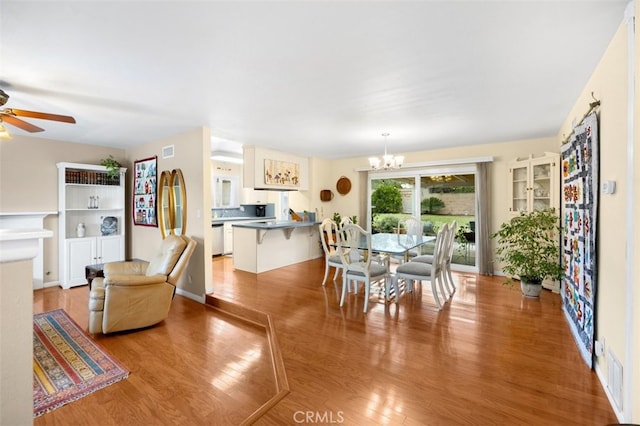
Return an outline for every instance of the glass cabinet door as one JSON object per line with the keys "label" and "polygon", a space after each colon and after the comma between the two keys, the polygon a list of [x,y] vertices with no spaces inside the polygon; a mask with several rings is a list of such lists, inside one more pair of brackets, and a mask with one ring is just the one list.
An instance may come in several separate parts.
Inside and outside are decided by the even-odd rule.
{"label": "glass cabinet door", "polygon": [[510,210],[513,212],[517,212],[526,211],[528,208],[527,204],[528,186],[527,187],[528,179],[528,168],[525,164],[524,166],[512,168],[512,173],[511,192],[512,194]]}
{"label": "glass cabinet door", "polygon": [[559,178],[558,169],[559,155],[554,153],[546,153],[542,157],[517,160],[511,163],[509,167],[510,175],[509,189],[510,193],[509,206],[509,212],[514,215],[520,212],[543,210],[552,208],[559,209],[558,193]]}
{"label": "glass cabinet door", "polygon": [[532,164],[532,179],[533,184],[532,189],[532,210],[543,210],[551,207],[551,173],[550,175],[551,165],[547,160],[543,163],[539,164]]}

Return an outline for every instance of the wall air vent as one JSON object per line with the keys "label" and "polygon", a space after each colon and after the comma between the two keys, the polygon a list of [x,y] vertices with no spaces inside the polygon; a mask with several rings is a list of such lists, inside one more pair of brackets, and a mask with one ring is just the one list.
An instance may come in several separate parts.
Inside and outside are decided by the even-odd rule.
{"label": "wall air vent", "polygon": [[165,159],[174,157],[174,145],[170,145],[162,148],[162,158]]}
{"label": "wall air vent", "polygon": [[622,398],[623,374],[623,367],[610,349],[608,352],[608,360],[607,364],[608,368],[608,380],[607,386],[610,394],[614,401],[618,410],[622,411],[623,407]]}

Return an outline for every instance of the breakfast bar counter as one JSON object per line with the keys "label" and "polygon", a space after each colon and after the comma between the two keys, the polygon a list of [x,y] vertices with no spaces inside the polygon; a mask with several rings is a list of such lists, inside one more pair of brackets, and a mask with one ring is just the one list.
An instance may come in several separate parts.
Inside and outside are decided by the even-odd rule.
{"label": "breakfast bar counter", "polygon": [[321,253],[318,232],[318,222],[274,221],[266,221],[250,223],[238,223],[233,225],[233,261],[235,269],[255,273],[259,273],[320,257]]}

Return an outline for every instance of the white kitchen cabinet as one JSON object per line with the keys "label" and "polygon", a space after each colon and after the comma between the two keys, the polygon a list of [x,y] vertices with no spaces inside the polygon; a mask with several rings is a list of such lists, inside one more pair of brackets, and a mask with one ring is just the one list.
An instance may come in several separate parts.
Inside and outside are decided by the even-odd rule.
{"label": "white kitchen cabinet", "polygon": [[269,203],[269,193],[272,191],[264,190],[256,190],[248,188],[243,188],[242,191],[241,200],[242,204],[264,204]]}
{"label": "white kitchen cabinet", "polygon": [[232,222],[227,222],[225,223],[224,224],[224,254],[231,254],[233,251],[233,233]]}
{"label": "white kitchen cabinet", "polygon": [[540,210],[552,208],[559,209],[559,154],[553,153],[546,153],[541,157],[535,158],[531,155],[528,159],[512,161],[509,166],[509,212],[514,215],[522,212]]}
{"label": "white kitchen cabinet", "polygon": [[125,168],[121,168],[116,176],[109,176],[105,166],[74,163],[58,163],[59,243],[59,275],[60,285],[65,288],[86,284],[85,269],[86,265],[124,260],[125,256]]}

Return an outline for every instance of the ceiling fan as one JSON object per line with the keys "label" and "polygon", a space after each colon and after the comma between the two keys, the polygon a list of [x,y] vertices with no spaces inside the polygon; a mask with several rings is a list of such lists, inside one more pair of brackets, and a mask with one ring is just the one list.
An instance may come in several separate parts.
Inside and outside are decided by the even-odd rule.
{"label": "ceiling fan", "polygon": [[[44,129],[27,122],[17,117],[24,117],[48,120],[70,123],[77,123],[73,117],[69,116],[33,111],[9,108],[5,108],[0,111],[0,137],[9,138],[11,137],[2,124],[2,122],[10,124],[28,132],[32,133],[44,131]],[[9,98],[9,95],[0,88],[0,106],[5,105]]]}

